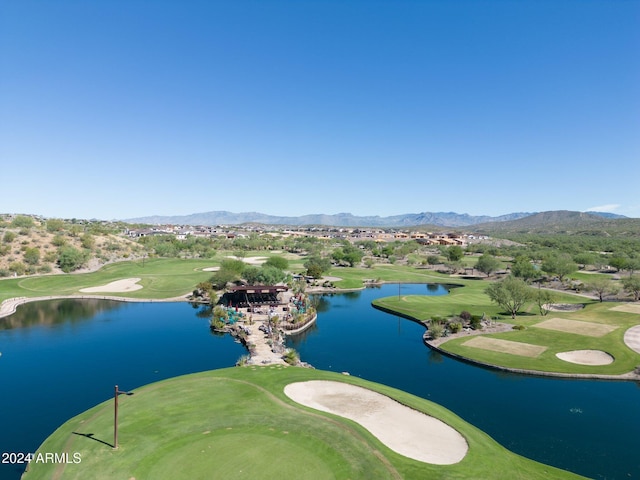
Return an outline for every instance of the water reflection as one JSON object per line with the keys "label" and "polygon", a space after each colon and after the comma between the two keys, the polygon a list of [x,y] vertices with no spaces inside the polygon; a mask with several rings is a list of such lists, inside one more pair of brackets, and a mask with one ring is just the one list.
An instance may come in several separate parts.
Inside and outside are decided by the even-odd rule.
{"label": "water reflection", "polygon": [[0,318],[0,330],[8,330],[35,326],[58,325],[66,323],[71,324],[90,320],[98,313],[116,310],[123,307],[120,302],[96,299],[87,299],[80,301],[72,299],[59,299],[42,302],[29,302],[18,306],[15,313],[7,317]]}

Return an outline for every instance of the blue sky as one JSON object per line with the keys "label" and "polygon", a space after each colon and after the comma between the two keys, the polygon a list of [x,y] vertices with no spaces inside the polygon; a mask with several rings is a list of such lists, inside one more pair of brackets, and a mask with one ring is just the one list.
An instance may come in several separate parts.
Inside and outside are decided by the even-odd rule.
{"label": "blue sky", "polygon": [[389,215],[427,211],[494,215],[551,210],[603,210],[640,218],[640,1],[592,0],[252,1],[64,1],[0,0],[0,212],[34,213],[50,217],[118,219],[158,214],[175,215],[216,210],[291,215],[349,212],[358,215]]}

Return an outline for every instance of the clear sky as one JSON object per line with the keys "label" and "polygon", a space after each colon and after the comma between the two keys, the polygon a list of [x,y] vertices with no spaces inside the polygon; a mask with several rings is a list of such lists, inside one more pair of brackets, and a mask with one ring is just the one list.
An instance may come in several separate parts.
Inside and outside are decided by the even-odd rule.
{"label": "clear sky", "polygon": [[119,219],[158,214],[177,215],[217,210],[288,215],[349,212],[358,215],[390,215],[428,211],[494,215],[551,210],[603,210],[640,218],[640,1],[615,0],[370,0],[278,1],[0,0],[0,213],[34,213],[49,217]]}

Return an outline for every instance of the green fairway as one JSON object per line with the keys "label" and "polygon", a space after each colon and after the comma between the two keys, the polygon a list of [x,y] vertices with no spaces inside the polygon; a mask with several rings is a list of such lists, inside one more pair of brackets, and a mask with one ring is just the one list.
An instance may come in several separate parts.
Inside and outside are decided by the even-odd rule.
{"label": "green fairway", "polygon": [[83,288],[101,286],[117,280],[132,278],[141,278],[140,284],[143,288],[135,291],[118,293],[114,291],[114,295],[132,298],[159,299],[176,297],[191,292],[199,282],[208,280],[213,274],[202,269],[220,264],[218,259],[206,260],[178,259],[153,259],[144,261],[114,263],[107,265],[95,272],[79,274],[52,275],[3,280],[1,284],[0,301],[8,298],[21,296],[34,297],[53,295],[80,295]]}
{"label": "green fairway", "polygon": [[[480,363],[513,369],[568,374],[607,375],[619,375],[631,372],[640,364],[640,356],[624,344],[624,332],[629,328],[640,323],[640,315],[612,310],[618,303],[608,302],[602,303],[569,294],[554,293],[557,303],[583,303],[585,308],[576,312],[551,312],[546,316],[541,316],[533,303],[525,306],[521,315],[513,319],[503,313],[501,308],[491,302],[484,291],[488,283],[480,281],[460,281],[460,287],[451,289],[447,296],[414,296],[388,297],[374,301],[374,305],[419,321],[426,321],[434,316],[449,317],[457,315],[464,310],[476,315],[500,316],[500,321],[525,327],[524,329],[486,335],[487,337],[547,347],[545,351],[535,358],[477,348],[464,344],[470,337],[462,335],[447,341],[438,347],[442,350]],[[590,336],[576,332],[566,332],[534,327],[544,321],[553,318],[563,319],[610,327],[613,331],[601,336]],[[577,350],[594,350],[603,351],[614,357],[613,363],[606,365],[583,365],[560,360],[555,354]]]}
{"label": "green fairway", "polygon": [[[479,479],[556,479],[581,477],[518,456],[502,447],[485,434],[442,407],[404,392],[357,378],[324,371],[291,367],[273,366],[232,368],[178,377],[135,389],[134,396],[121,396],[119,403],[119,449],[113,450],[113,398],[67,421],[43,443],[35,454],[68,452],[71,459],[80,458],[78,463],[32,463],[23,480],[46,479],[159,479],[259,478],[264,479],[305,478],[373,479],[392,478],[415,479],[432,478]],[[442,420],[462,434],[470,447],[462,461],[452,465],[433,465],[410,459],[392,451],[357,423],[335,415],[304,407],[288,398],[283,391],[286,384],[309,380],[329,380],[346,382],[378,391],[412,408]]]}

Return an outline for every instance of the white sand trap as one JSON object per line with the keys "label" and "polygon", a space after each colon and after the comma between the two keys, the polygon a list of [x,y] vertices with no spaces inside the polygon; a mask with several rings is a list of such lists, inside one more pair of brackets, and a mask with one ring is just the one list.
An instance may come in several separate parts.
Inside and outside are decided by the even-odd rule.
{"label": "white sand trap", "polygon": [[462,460],[468,451],[468,445],[464,437],[457,431],[440,420],[407,407],[386,396],[364,388],[344,383],[332,381],[308,381],[288,384],[283,391],[291,399],[306,406],[347,418],[358,423],[368,430],[390,449],[404,456],[423,462],[440,465],[454,464]]}
{"label": "white sand trap", "polygon": [[630,304],[625,304],[610,308],[610,310],[615,311],[619,311],[623,312],[630,313],[640,314],[640,303],[628,303]]}
{"label": "white sand trap", "polygon": [[486,337],[477,336],[463,343],[462,345],[467,346],[504,353],[534,358],[537,357],[547,349],[548,347],[531,344]]}
{"label": "white sand trap", "polygon": [[624,343],[630,348],[636,352],[640,354],[640,325],[632,327],[627,330],[624,335]]}
{"label": "white sand trap", "polygon": [[87,293],[118,293],[135,291],[143,288],[143,286],[137,284],[142,278],[129,278],[111,282],[108,284],[100,286],[81,289],[80,292]]}
{"label": "white sand trap", "polygon": [[213,267],[209,267],[203,268],[203,271],[209,272],[213,272],[221,270],[219,266],[215,266]]}
{"label": "white sand trap", "polygon": [[556,354],[556,357],[567,362],[584,365],[607,365],[613,363],[614,359],[612,356],[605,352],[597,350],[575,350],[577,351],[561,352]]}
{"label": "white sand trap", "polygon": [[242,258],[232,255],[225,257],[231,259],[244,261],[242,262],[252,265],[260,265],[264,263],[265,263],[268,258],[268,257],[261,256],[247,257],[242,257]]}
{"label": "white sand trap", "polygon": [[532,327],[541,328],[568,333],[576,334],[593,337],[601,337],[609,333],[618,328],[618,326],[612,325],[607,325],[590,322],[557,318],[553,318],[534,325]]}

